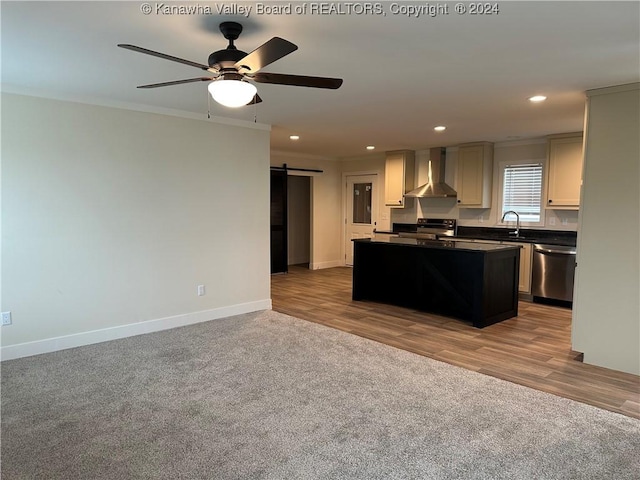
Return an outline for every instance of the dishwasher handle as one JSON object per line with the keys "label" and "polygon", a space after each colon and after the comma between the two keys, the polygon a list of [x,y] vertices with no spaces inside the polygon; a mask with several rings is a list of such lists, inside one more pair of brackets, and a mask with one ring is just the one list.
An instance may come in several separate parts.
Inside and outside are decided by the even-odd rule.
{"label": "dishwasher handle", "polygon": [[576,255],[576,250],[572,250],[568,249],[562,250],[551,248],[547,248],[537,247],[534,249],[536,253],[537,252],[544,253],[557,254],[572,255]]}

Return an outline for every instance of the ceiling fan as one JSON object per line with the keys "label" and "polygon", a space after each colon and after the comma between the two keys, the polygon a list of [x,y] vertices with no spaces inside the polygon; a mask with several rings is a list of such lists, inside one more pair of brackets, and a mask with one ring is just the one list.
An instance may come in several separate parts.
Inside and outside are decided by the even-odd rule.
{"label": "ceiling fan", "polygon": [[211,82],[208,87],[210,94],[217,102],[229,107],[237,107],[261,102],[255,86],[247,80],[263,83],[331,89],[337,89],[342,85],[343,79],[260,72],[262,68],[297,50],[296,45],[279,37],[274,37],[248,54],[236,48],[234,44],[242,31],[242,25],[236,22],[224,22],[219,25],[220,30],[229,43],[226,49],[213,52],[209,57],[206,65],[129,44],[118,44],[119,47],[195,67],[208,72],[212,77],[200,77],[138,86],[137,88],[154,88],[203,81]]}

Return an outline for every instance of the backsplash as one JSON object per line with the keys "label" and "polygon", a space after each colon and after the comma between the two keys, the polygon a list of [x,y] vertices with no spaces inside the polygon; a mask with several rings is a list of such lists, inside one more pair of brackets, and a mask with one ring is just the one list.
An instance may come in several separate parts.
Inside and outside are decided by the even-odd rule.
{"label": "backsplash", "polygon": [[[497,216],[493,214],[495,209],[460,209],[456,206],[455,199],[439,198],[430,199],[414,199],[413,204],[401,209],[390,209],[390,224],[397,223],[416,223],[418,218],[453,218],[458,220],[458,225],[473,227],[497,227],[510,228],[512,224],[502,225],[496,220]],[[577,232],[578,224],[578,211],[568,210],[544,210],[544,225],[533,225],[521,224],[525,228],[545,230],[570,231]]]}

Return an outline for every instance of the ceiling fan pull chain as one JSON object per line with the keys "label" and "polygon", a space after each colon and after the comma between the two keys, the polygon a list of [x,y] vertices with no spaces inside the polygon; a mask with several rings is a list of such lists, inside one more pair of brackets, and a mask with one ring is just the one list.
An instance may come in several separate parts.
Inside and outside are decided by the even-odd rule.
{"label": "ceiling fan pull chain", "polygon": [[207,118],[209,119],[211,118],[210,113],[210,96],[208,90],[207,93],[207,104],[208,102]]}

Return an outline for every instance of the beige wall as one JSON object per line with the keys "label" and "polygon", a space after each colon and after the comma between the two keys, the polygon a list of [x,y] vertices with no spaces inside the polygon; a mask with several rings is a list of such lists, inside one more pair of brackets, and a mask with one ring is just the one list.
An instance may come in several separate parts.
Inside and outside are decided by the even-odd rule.
{"label": "beige wall", "polygon": [[[270,307],[269,274],[269,128],[265,126],[245,127],[39,98],[2,94],[2,311],[11,310],[14,325],[2,327],[3,353],[7,347],[161,319],[168,327],[175,316],[182,322],[207,319],[221,313]],[[206,296],[197,296],[197,285],[206,285]]]}
{"label": "beige wall", "polygon": [[576,275],[576,291],[574,303],[572,340],[574,350],[584,352],[584,362],[640,375],[640,180],[640,84],[588,91],[585,137],[585,154]]}

